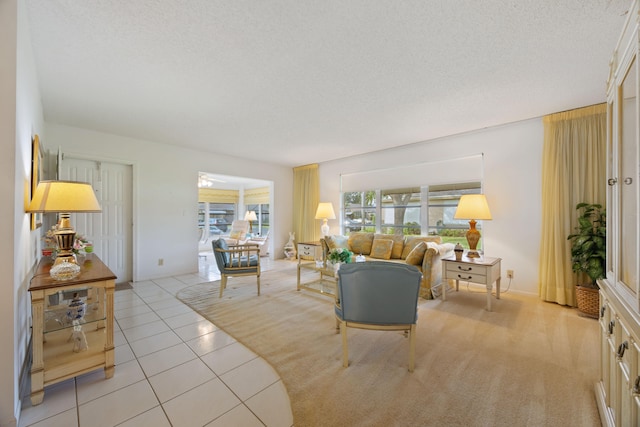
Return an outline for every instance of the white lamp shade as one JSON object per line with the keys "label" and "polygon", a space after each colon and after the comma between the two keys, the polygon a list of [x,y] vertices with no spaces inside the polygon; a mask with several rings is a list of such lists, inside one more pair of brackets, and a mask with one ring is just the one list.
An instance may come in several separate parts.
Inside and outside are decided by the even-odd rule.
{"label": "white lamp shade", "polygon": [[101,212],[101,208],[91,185],[83,182],[63,181],[41,181],[38,184],[35,192],[27,210],[28,213],[67,213],[76,212],[97,213]]}
{"label": "white lamp shade", "polygon": [[319,202],[318,207],[316,212],[315,219],[334,219],[336,218],[334,210],[331,202]]}
{"label": "white lamp shade", "polygon": [[471,195],[464,195],[460,198],[454,217],[456,219],[491,220],[492,218],[485,195],[481,194],[473,194]]}
{"label": "white lamp shade", "polygon": [[245,215],[244,220],[249,221],[255,221],[257,220],[257,216],[255,211],[247,211]]}

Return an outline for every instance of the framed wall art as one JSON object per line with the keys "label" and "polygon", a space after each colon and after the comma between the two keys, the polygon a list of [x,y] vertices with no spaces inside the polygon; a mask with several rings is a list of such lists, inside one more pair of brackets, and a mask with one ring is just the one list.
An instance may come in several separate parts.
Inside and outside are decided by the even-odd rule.
{"label": "framed wall art", "polygon": [[[30,199],[32,199],[34,194],[35,194],[36,188],[40,180],[42,164],[41,159],[40,141],[38,135],[34,135],[32,139],[32,147],[31,170],[31,190]],[[33,213],[31,216],[31,230],[34,230],[42,226],[42,213]]]}

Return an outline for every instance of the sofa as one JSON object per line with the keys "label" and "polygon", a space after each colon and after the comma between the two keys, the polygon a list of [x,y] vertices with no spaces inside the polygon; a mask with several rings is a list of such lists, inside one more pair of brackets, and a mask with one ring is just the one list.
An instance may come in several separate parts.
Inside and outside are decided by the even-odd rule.
{"label": "sofa", "polygon": [[341,248],[350,250],[356,256],[363,255],[366,261],[382,261],[415,265],[422,273],[420,296],[426,299],[432,299],[432,289],[441,284],[442,280],[442,258],[453,255],[454,244],[448,243],[442,243],[441,236],[424,236],[379,234],[371,232],[352,232],[348,236],[338,235],[326,236],[320,240],[323,251],[323,258],[326,263],[330,250]]}

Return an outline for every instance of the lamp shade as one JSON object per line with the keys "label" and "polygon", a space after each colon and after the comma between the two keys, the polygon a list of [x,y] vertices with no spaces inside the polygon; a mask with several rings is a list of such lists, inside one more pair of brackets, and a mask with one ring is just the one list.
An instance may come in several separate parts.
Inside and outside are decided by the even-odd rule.
{"label": "lamp shade", "polygon": [[492,220],[492,218],[485,195],[481,194],[473,194],[471,195],[464,195],[460,198],[454,217],[456,219]]}
{"label": "lamp shade", "polygon": [[333,207],[331,202],[320,202],[318,205],[317,211],[316,212],[315,219],[334,219],[336,218]]}
{"label": "lamp shade", "polygon": [[256,221],[257,219],[257,217],[256,212],[251,210],[252,211],[247,211],[245,215],[244,220],[249,221]]}
{"label": "lamp shade", "polygon": [[101,212],[101,208],[91,185],[83,182],[63,181],[41,181],[38,184],[34,195],[27,210],[28,213],[67,213],[76,212],[97,213]]}

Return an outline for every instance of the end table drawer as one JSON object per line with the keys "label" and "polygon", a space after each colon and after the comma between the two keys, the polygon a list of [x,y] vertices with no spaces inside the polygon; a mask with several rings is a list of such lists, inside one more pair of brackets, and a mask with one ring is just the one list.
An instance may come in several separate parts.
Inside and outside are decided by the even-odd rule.
{"label": "end table drawer", "polygon": [[470,281],[475,283],[486,284],[486,275],[482,274],[477,274],[466,272],[461,271],[447,270],[445,279],[450,279],[466,281]]}
{"label": "end table drawer", "polygon": [[451,271],[457,273],[464,273],[475,274],[486,275],[486,266],[482,266],[474,265],[467,263],[463,264],[461,263],[457,263],[447,262],[447,271]]}
{"label": "end table drawer", "polygon": [[301,259],[308,260],[312,260],[316,259],[316,255],[321,251],[321,247],[315,244],[300,243],[298,246],[298,251]]}

